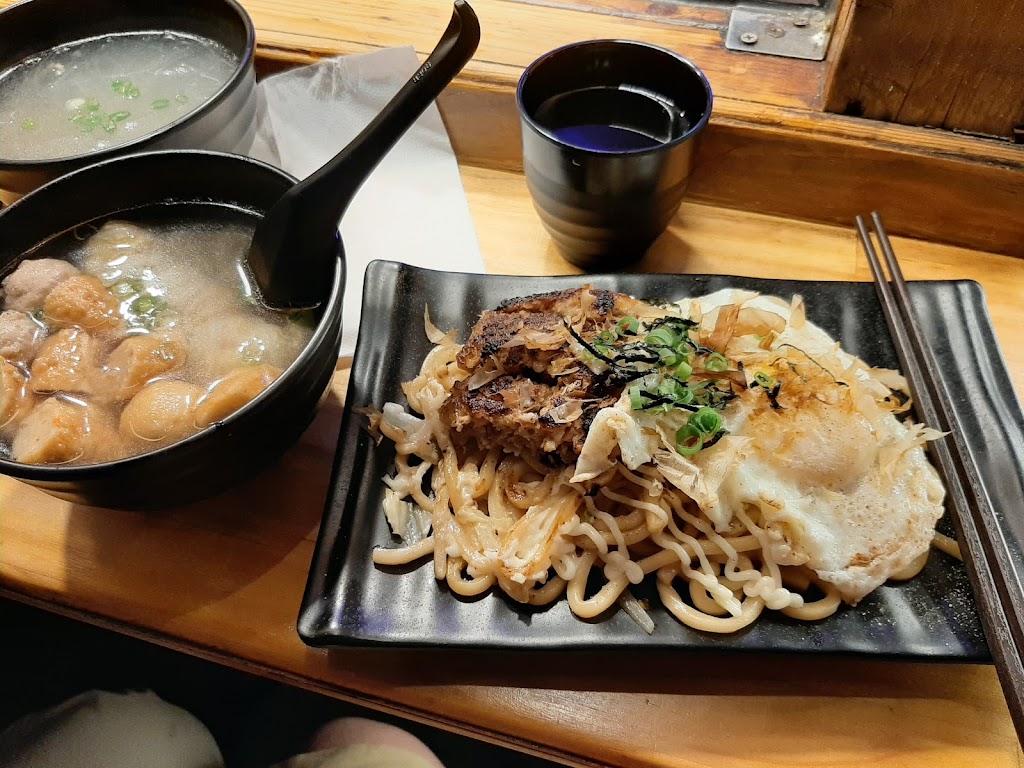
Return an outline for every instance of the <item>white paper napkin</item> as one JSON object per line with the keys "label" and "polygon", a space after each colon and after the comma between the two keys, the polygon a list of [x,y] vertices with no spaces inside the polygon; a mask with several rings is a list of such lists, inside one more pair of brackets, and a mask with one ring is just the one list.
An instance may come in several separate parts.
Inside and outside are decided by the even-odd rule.
{"label": "white paper napkin", "polygon": [[[340,229],[347,259],[347,282],[344,300],[342,357],[353,354],[358,331],[365,266],[374,259],[392,260],[429,268],[482,273],[483,264],[455,158],[437,106],[431,105],[384,159],[361,188],[341,222]],[[412,46],[330,59],[265,78],[258,86],[257,136],[250,154],[302,179],[319,168],[349,143],[389,101],[421,65]]]}

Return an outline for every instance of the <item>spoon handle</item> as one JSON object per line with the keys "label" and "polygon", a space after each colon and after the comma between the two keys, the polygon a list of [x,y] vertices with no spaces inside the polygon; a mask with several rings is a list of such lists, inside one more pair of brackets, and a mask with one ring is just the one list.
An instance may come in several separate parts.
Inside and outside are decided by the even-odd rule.
{"label": "spoon handle", "polygon": [[[480,27],[475,13],[464,0],[455,0],[452,18],[444,34],[433,51],[419,69],[387,105],[348,146],[324,166],[295,187],[295,194],[301,194],[302,190],[324,185],[324,194],[332,211],[336,213],[336,221],[340,220],[358,190],[383,158],[470,59],[475,51],[480,40]],[[335,172],[340,168],[344,168],[344,176]]]}
{"label": "spoon handle", "polygon": [[257,226],[246,257],[246,269],[255,282],[262,304],[274,309],[287,310],[316,306],[325,294],[325,287],[330,285],[337,263],[338,224],[359,189],[377,165],[429,105],[471,58],[479,43],[480,29],[476,15],[465,0],[455,0],[452,18],[437,46],[420,68],[383,109],[340,153],[306,179],[290,188],[271,208]]}

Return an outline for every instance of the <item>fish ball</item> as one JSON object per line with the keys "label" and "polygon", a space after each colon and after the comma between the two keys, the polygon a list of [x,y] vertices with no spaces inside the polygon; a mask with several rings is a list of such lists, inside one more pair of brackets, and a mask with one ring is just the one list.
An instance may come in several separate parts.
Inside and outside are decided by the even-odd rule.
{"label": "fish ball", "polygon": [[31,388],[36,392],[43,393],[60,392],[80,394],[90,394],[95,390],[100,373],[97,345],[94,339],[84,331],[73,329],[62,329],[46,339],[31,367]]}
{"label": "fish ball", "polygon": [[27,314],[23,312],[7,310],[0,313],[0,356],[6,360],[29,365],[39,351],[47,332]]}
{"label": "fish ball", "polygon": [[202,393],[201,388],[186,382],[174,380],[160,380],[145,386],[126,406],[120,417],[120,432],[125,438],[142,440],[147,442],[168,443],[182,439],[196,431],[194,413],[196,404]]}
{"label": "fish ball", "polygon": [[2,281],[5,298],[4,308],[29,312],[42,308],[45,298],[58,284],[71,277],[79,274],[79,270],[68,262],[56,259],[44,259],[24,260],[14,272]]}
{"label": "fish ball", "polygon": [[255,365],[238,368],[216,383],[202,398],[198,404],[195,414],[196,427],[204,428],[223,420],[255,398],[280,376],[281,370],[269,365]]}
{"label": "fish ball", "polygon": [[179,339],[169,335],[146,334],[128,337],[115,348],[108,358],[106,367],[107,379],[106,389],[110,398],[116,401],[128,400],[132,398],[150,381],[161,375],[180,367],[186,361],[186,348]]}
{"label": "fish ball", "polygon": [[119,302],[96,277],[85,275],[76,275],[60,283],[47,295],[43,307],[46,318],[54,325],[61,327],[75,326],[99,333],[116,331],[123,328],[123,322],[119,312]]}

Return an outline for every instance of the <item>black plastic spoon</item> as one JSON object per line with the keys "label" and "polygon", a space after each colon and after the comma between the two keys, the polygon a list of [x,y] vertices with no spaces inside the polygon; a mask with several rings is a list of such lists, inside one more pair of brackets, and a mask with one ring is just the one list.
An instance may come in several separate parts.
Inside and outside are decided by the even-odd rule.
{"label": "black plastic spoon", "polygon": [[273,206],[257,226],[246,259],[247,267],[263,304],[277,311],[314,307],[324,296],[323,283],[331,281],[338,248],[338,224],[356,193],[377,165],[429,105],[471,58],[479,43],[480,29],[476,14],[464,0],[455,0],[451,22],[436,47],[416,73],[384,108],[348,146],[313,174],[287,191]]}

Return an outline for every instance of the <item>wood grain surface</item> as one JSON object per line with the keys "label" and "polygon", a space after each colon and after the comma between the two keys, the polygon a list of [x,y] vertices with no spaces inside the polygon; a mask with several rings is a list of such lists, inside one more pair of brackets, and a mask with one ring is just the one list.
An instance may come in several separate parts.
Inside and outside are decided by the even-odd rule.
{"label": "wood grain surface", "polygon": [[[663,45],[689,57],[707,73],[715,93],[714,115],[699,150],[697,169],[689,194],[697,202],[831,224],[843,224],[870,207],[883,212],[890,232],[980,250],[1024,257],[1024,148],[1006,142],[822,113],[825,86],[843,81],[836,73],[853,34],[853,3],[842,2],[834,41],[824,62],[811,62],[725,50],[722,37],[723,14],[698,4],[693,8],[671,4],[664,15],[658,2],[647,6],[648,16],[634,0],[605,0],[578,3],[508,0],[476,2],[483,32],[479,52],[439,101],[456,153],[466,163],[510,170],[521,168],[520,131],[513,91],[524,67],[542,53],[567,43],[590,38],[627,38]],[[256,25],[260,75],[338,54],[366,52],[397,45],[412,45],[423,58],[433,47],[450,17],[451,0],[395,0],[385,5],[373,0],[243,0]],[[1021,57],[1000,65],[999,72],[1020,65]],[[921,78],[939,76],[922,70]],[[15,0],[0,0],[1,9]]]}
{"label": "wood grain surface", "polygon": [[1006,0],[994,3],[983,0],[857,0],[848,32],[835,58],[837,64],[826,86],[825,108],[830,111],[917,126],[928,126],[1010,138],[1014,127],[1024,124],[1024,0]]}
{"label": "wood grain surface", "polygon": [[[883,211],[890,232],[965,247],[1024,257],[1024,149],[1009,142],[821,112],[825,82],[837,82],[841,54],[852,34],[852,3],[842,4],[834,43],[825,62],[804,62],[723,50],[718,16],[690,26],[676,23],[683,14],[640,18],[590,13],[508,0],[476,3],[484,32],[479,53],[438,101],[458,156],[468,163],[507,170],[521,169],[520,129],[514,91],[523,68],[542,52],[574,40],[601,37],[628,37],[667,46],[687,55],[707,73],[715,93],[713,117],[701,144],[689,194],[697,202],[838,225],[870,207]],[[401,15],[361,0],[347,4],[344,11],[314,2],[300,7],[276,0],[246,0],[260,31],[260,71],[265,74],[339,52],[367,52],[386,45],[413,44],[421,55],[427,54],[446,20],[446,0],[400,0]],[[610,0],[601,7],[635,10],[637,5]]]}
{"label": "wood grain surface", "polygon": [[[479,49],[461,76],[469,82],[506,84],[516,81],[527,64],[553,48],[580,40],[606,38],[632,39],[669,48],[696,62],[708,75],[718,96],[776,105],[819,109],[823,103],[826,71],[831,60],[816,62],[725,50],[723,12],[699,5],[691,12],[682,5],[666,16],[656,12],[657,3],[645,4],[653,12],[628,14],[596,13],[587,9],[587,3],[568,3],[560,7],[542,2],[526,3],[516,0],[478,0],[472,4],[481,22],[482,34]],[[387,4],[368,0],[240,0],[256,26],[258,52],[266,61],[308,61],[339,54],[359,53],[397,46],[412,46],[423,58],[432,50],[451,17],[452,0],[393,0]],[[612,0],[607,6],[640,7],[631,0]],[[1,9],[19,0],[0,0]]]}
{"label": "wood grain surface", "polygon": [[[645,18],[617,16],[543,4],[526,4],[513,0],[485,0],[472,4],[480,19],[482,34],[479,49],[462,76],[472,81],[503,83],[517,79],[525,66],[547,51],[578,40],[609,38],[633,39],[670,48],[696,62],[708,75],[720,96],[773,104],[819,108],[823,99],[826,64],[725,50],[721,26],[696,19],[690,24],[677,24],[653,14]],[[328,0],[243,0],[259,31],[258,41],[262,51],[317,56],[369,51],[382,47],[412,45],[422,57],[432,49],[451,16],[451,0],[400,0],[384,5],[372,0],[351,0],[341,4]]]}
{"label": "wood grain surface", "polygon": [[[700,139],[695,170],[687,194],[694,201],[823,223],[844,224],[868,208],[883,212],[889,232],[1024,258],[1024,148],[1006,143],[940,131],[734,100],[718,99],[711,122]],[[519,118],[512,87],[459,81],[442,94],[439,104],[457,154],[467,163],[519,171],[522,163]]]}
{"label": "wood grain surface", "polygon": [[[732,659],[688,654],[660,654],[624,659],[595,654],[513,656],[483,653],[327,651],[306,648],[296,635],[295,624],[327,488],[347,373],[342,360],[331,396],[302,441],[262,477],[218,498],[161,514],[126,513],[67,504],[11,479],[0,479],[0,590],[4,594],[252,672],[572,764],[631,766],[954,768],[1019,766],[1023,759],[992,667],[776,657]],[[688,203],[639,269],[818,279],[869,279],[852,227],[832,227]],[[522,177],[513,173],[463,166],[463,179],[488,269],[519,274],[559,274],[577,271],[560,258],[534,215]],[[894,244],[909,278],[972,278],[982,283],[1017,391],[1024,387],[1024,331],[1017,317],[1024,288],[1024,261],[896,237]]]}
{"label": "wood grain surface", "polygon": [[[346,360],[340,362],[333,393],[299,444],[265,475],[216,499],[157,515],[119,512],[62,503],[7,477],[0,479],[0,593],[255,673],[572,764],[625,766],[899,768],[1020,767],[1024,761],[992,667],[784,657],[729,659],[680,653],[625,659],[592,654],[511,656],[502,655],[313,650],[300,643],[295,624],[328,485],[347,376]],[[968,245],[973,249],[899,237],[893,241],[909,279],[968,278],[981,282],[1014,383],[1024,389],[1024,330],[1018,314],[1024,294],[1024,261],[990,252],[1020,253],[1023,161],[1019,151],[1003,143],[817,113],[822,103],[825,65],[724,51],[713,29],[503,0],[475,2],[485,31],[480,53],[440,104],[464,170],[463,180],[488,269],[517,274],[563,274],[577,271],[558,256],[534,214],[518,165],[518,131],[510,89],[529,60],[552,47],[584,37],[630,37],[675,47],[708,71],[719,97],[688,202],[639,268],[652,271],[869,280],[849,217],[880,207],[892,231]],[[387,5],[367,0],[243,0],[257,24],[263,72],[324,56],[410,44],[426,55],[447,23],[450,0],[397,0]]]}

